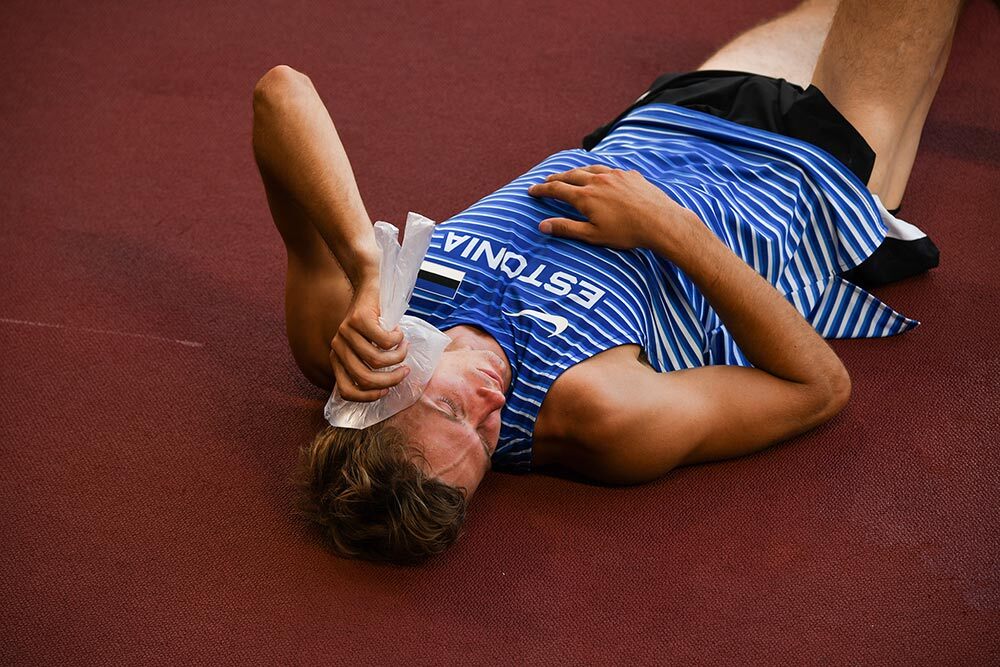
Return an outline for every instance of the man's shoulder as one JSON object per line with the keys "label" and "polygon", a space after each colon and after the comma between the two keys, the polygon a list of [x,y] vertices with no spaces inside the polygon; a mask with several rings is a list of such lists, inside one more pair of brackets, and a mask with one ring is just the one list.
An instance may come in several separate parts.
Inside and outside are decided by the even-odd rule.
{"label": "man's shoulder", "polygon": [[564,457],[578,453],[580,448],[592,448],[601,446],[604,431],[602,427],[618,408],[619,397],[615,389],[632,373],[650,371],[640,360],[641,348],[637,345],[632,344],[614,347],[576,364],[562,373],[549,388],[537,419],[534,432],[535,456],[541,462],[562,462]]}

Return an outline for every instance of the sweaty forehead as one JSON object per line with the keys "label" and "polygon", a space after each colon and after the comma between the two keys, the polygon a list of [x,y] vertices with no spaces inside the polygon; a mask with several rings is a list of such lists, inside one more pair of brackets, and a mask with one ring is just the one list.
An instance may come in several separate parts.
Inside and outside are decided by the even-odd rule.
{"label": "sweaty forehead", "polygon": [[396,425],[403,429],[413,440],[417,440],[426,445],[432,446],[437,442],[445,440],[454,441],[467,435],[461,424],[455,422],[446,412],[433,406],[426,395],[421,397],[419,401],[390,419]]}
{"label": "sweaty forehead", "polygon": [[419,398],[417,402],[401,411],[389,419],[388,422],[405,429],[409,432],[414,428],[418,428],[423,424],[429,421],[436,423],[439,418],[444,418],[440,411],[435,409],[430,405],[427,395],[425,394]]}
{"label": "sweaty forehead", "polygon": [[435,475],[447,474],[464,465],[463,460],[471,460],[474,455],[480,454],[478,440],[474,448],[466,441],[477,438],[460,424],[455,422],[445,412],[434,408],[424,396],[420,401],[392,418],[397,426],[403,429],[421,450]]}

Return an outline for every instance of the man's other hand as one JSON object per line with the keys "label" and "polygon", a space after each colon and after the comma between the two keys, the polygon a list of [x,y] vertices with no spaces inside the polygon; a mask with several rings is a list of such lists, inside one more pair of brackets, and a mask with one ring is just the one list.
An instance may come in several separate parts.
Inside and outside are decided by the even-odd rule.
{"label": "man's other hand", "polygon": [[549,175],[544,182],[531,185],[527,191],[531,196],[556,198],[574,206],[587,219],[549,218],[539,222],[539,231],[555,236],[576,239],[590,244],[619,249],[650,247],[652,235],[663,233],[663,224],[671,219],[676,212],[685,210],[637,171],[616,169],[601,165],[592,165]]}

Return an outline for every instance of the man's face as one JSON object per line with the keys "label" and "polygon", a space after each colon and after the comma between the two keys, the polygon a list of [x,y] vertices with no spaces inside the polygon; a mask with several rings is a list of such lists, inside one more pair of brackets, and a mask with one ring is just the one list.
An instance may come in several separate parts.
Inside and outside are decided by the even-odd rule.
{"label": "man's face", "polygon": [[498,444],[500,425],[500,412],[505,402],[502,385],[497,379],[503,377],[503,363],[494,352],[462,349],[444,352],[440,362],[418,402],[389,419],[390,424],[401,428],[426,457],[431,475],[450,485],[467,489],[466,499],[470,498],[491,464],[490,459]]}

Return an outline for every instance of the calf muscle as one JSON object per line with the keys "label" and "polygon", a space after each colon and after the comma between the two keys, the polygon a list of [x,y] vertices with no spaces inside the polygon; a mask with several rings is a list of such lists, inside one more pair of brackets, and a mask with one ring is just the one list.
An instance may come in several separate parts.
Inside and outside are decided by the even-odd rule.
{"label": "calf muscle", "polygon": [[[812,81],[865,138],[877,155],[869,187],[875,194],[884,195],[902,137],[910,125],[914,110],[921,105],[949,44],[962,6],[962,0],[930,0],[923,2],[908,0],[842,0],[838,7],[812,76]],[[883,196],[883,201],[890,207],[899,202]]]}

